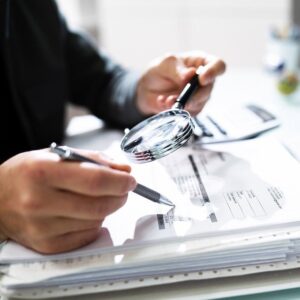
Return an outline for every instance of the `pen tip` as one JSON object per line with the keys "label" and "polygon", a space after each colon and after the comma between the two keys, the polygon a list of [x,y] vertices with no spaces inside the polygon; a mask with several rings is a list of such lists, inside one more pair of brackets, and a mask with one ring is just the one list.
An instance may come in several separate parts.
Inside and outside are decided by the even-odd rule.
{"label": "pen tip", "polygon": [[175,207],[175,204],[170,201],[170,200],[163,196],[161,196],[160,201],[160,203],[170,206]]}

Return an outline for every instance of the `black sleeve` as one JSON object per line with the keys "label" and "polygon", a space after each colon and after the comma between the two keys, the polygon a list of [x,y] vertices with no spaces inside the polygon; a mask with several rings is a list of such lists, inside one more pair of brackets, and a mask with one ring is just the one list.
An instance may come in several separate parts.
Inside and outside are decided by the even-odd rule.
{"label": "black sleeve", "polygon": [[138,111],[135,104],[136,94],[136,89],[138,78],[138,74],[127,70],[114,62],[106,55],[101,51],[96,49],[92,42],[88,37],[78,33],[71,31],[65,26],[65,53],[70,100],[73,103],[88,108],[93,114],[115,126],[125,127],[126,126],[130,127],[142,120],[143,116]]}

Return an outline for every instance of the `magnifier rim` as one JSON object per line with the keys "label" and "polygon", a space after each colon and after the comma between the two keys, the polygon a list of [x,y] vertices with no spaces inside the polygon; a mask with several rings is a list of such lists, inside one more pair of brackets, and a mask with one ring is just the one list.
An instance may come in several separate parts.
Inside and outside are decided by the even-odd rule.
{"label": "magnifier rim", "polygon": [[127,154],[127,157],[132,161],[136,163],[141,163],[150,162],[163,157],[175,151],[188,141],[193,131],[193,129],[190,130],[190,131],[183,140],[173,145],[169,145],[169,150],[167,146],[164,150],[165,151],[154,152],[156,151],[147,150],[143,152],[137,153],[139,154],[133,155]]}
{"label": "magnifier rim", "polygon": [[[180,145],[182,141],[186,139],[186,138],[190,136],[193,131],[193,126],[191,125],[189,125],[185,131],[185,134],[180,137],[180,139],[178,139],[176,144],[178,144]],[[139,156],[140,154],[140,153],[146,153],[150,151],[153,153],[159,152],[161,151],[156,151],[155,149],[153,150],[148,150],[137,152],[128,152],[134,156]],[[167,146],[161,148],[165,149],[169,149],[167,148],[172,147],[172,144],[169,143]],[[141,154],[142,155],[144,155],[145,154]]]}
{"label": "magnifier rim", "polygon": [[[194,125],[191,118],[190,114],[186,110],[178,109],[173,108],[162,112],[156,115],[150,117],[134,126],[121,140],[121,148],[129,159],[134,162],[139,163],[149,162],[165,156],[181,147],[191,136],[193,132]],[[165,115],[182,116],[188,120],[188,123],[185,129],[181,134],[178,140],[168,143],[159,150],[154,149],[150,149],[142,151],[134,152],[131,148],[127,150],[126,145],[127,141],[133,136],[140,130],[146,126],[154,120],[161,118],[167,116]]]}
{"label": "magnifier rim", "polygon": [[150,117],[139,123],[132,128],[130,130],[122,139],[121,142],[121,148],[124,152],[128,153],[132,153],[132,151],[128,150],[126,150],[125,145],[128,140],[137,132],[141,129],[143,128],[153,120],[158,119],[161,117],[170,113],[172,113],[175,115],[182,115],[187,117],[187,120],[188,118],[190,123],[191,121],[191,117],[189,113],[187,111],[179,109],[169,109],[171,110],[167,110],[155,115]]}

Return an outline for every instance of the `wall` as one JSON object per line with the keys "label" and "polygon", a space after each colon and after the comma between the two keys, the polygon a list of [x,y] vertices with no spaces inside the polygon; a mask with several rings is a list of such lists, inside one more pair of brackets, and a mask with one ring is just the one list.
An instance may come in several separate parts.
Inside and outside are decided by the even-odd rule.
{"label": "wall", "polygon": [[101,0],[98,5],[99,15],[99,27],[101,31],[101,45],[118,60],[129,66],[142,69],[150,59],[166,52],[174,52],[201,49],[215,54],[225,59],[230,66],[251,67],[257,67],[261,65],[265,50],[268,32],[271,25],[282,25],[289,22],[291,1],[286,0],[167,0]]}

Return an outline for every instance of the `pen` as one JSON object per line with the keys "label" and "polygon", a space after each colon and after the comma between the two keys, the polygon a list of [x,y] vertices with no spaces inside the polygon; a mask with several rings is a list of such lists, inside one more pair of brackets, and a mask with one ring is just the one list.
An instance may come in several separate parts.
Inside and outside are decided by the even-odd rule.
{"label": "pen", "polygon": [[[55,143],[50,144],[50,151],[59,155],[61,159],[65,160],[83,162],[87,162],[102,166],[106,166],[105,165],[89,158],[75,152],[69,148],[65,146],[59,146]],[[133,192],[150,200],[159,204],[163,204],[174,207],[175,205],[169,200],[164,196],[157,192],[143,185],[138,183],[136,187],[133,191]]]}

